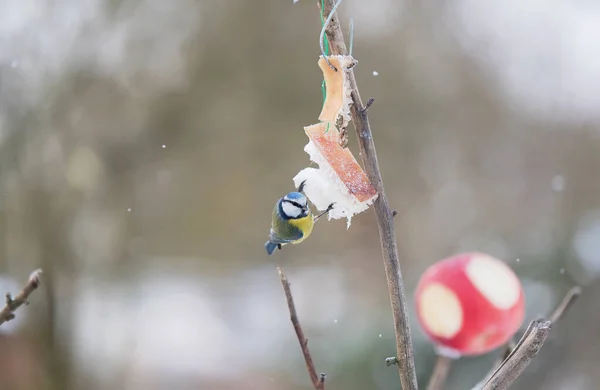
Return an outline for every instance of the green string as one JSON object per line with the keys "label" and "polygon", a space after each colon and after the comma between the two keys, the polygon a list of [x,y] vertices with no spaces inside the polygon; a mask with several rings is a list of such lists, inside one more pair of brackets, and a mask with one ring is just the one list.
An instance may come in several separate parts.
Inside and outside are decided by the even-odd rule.
{"label": "green string", "polygon": [[[325,53],[328,57],[329,53],[329,42],[326,34],[324,34],[323,43]],[[324,9],[324,0],[321,0],[321,12],[320,14],[321,26],[322,28],[325,22],[325,21],[323,13]],[[323,106],[324,105],[326,97],[326,84],[324,79],[321,86],[322,92],[323,102]],[[325,133],[326,134],[329,130],[329,123],[328,121]]]}

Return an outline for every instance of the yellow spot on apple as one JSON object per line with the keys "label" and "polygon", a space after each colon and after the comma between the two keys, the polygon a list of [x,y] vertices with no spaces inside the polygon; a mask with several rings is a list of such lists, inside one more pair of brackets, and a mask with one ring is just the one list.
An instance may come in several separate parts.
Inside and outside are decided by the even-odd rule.
{"label": "yellow spot on apple", "polygon": [[466,275],[475,287],[492,305],[498,309],[503,310],[509,309],[515,305],[519,299],[520,293],[520,283],[513,270],[500,260],[482,254],[473,257],[469,262],[466,268]]}
{"label": "yellow spot on apple", "polygon": [[437,337],[447,338],[451,338],[459,332],[463,323],[463,312],[460,301],[456,295],[452,290],[440,283],[431,283],[424,288],[419,299],[419,312],[424,325],[430,333]]}

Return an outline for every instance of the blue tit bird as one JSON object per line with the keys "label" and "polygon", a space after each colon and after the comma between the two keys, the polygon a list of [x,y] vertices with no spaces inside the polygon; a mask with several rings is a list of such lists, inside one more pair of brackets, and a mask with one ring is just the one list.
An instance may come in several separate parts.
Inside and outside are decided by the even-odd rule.
{"label": "blue tit bird", "polygon": [[304,180],[300,185],[297,191],[288,193],[283,197],[279,199],[275,206],[273,211],[269,239],[265,244],[266,251],[270,256],[277,249],[281,249],[282,245],[291,244],[297,244],[305,240],[311,234],[315,222],[322,216],[327,213],[333,208],[333,203],[322,213],[314,217],[308,205],[307,198],[303,193],[305,182]]}

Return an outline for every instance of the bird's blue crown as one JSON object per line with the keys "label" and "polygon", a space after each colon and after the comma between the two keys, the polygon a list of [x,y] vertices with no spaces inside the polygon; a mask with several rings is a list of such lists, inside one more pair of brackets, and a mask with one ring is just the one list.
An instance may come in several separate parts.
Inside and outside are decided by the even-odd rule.
{"label": "bird's blue crown", "polygon": [[304,199],[305,197],[305,195],[299,192],[291,192],[286,195],[286,197],[287,199],[292,200],[297,200]]}

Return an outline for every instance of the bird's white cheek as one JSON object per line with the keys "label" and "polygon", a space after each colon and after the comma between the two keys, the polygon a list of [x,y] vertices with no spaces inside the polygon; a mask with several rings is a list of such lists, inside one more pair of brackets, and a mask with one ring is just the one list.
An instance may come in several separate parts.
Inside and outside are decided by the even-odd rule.
{"label": "bird's white cheek", "polygon": [[282,203],[282,208],[284,213],[289,217],[294,218],[296,218],[301,215],[302,211],[301,209],[288,202],[283,201],[285,202]]}

